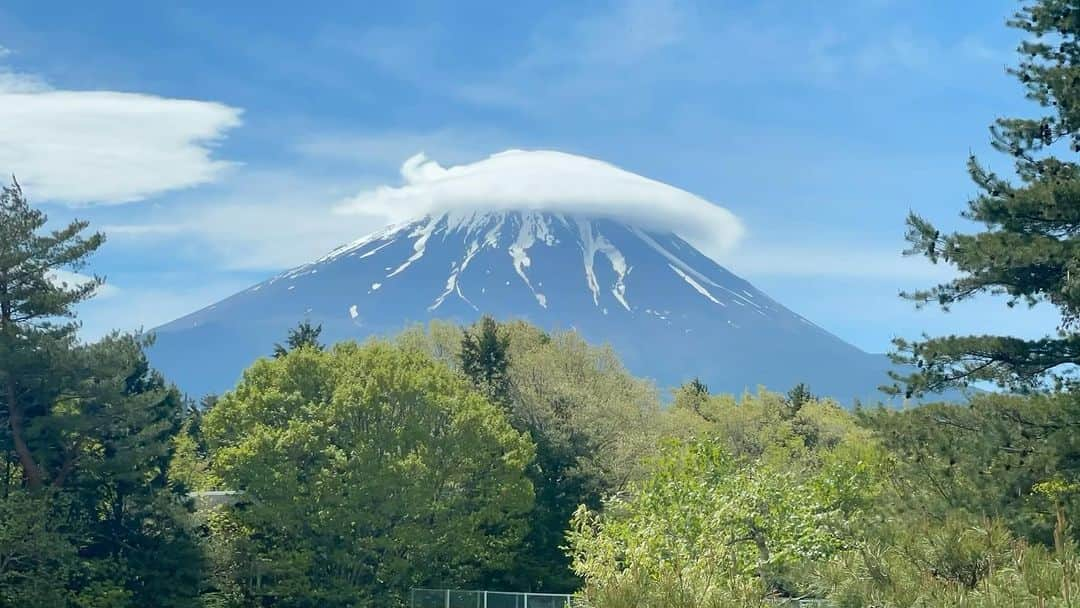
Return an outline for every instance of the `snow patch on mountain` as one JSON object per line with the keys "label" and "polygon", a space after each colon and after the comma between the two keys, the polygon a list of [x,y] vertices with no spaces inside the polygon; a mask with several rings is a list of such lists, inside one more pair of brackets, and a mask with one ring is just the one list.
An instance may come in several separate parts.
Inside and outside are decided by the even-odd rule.
{"label": "snow patch on mountain", "polygon": [[526,274],[526,269],[532,264],[528,252],[529,248],[539,241],[549,246],[554,244],[554,238],[546,219],[538,214],[530,212],[521,214],[521,225],[516,241],[509,247],[508,252],[512,259],[514,269],[531,291],[541,307],[547,308],[547,300],[545,295],[536,290]]}
{"label": "snow patch on mountain", "polygon": [[[312,266],[332,260],[343,255],[354,253],[366,246],[378,242],[383,241],[407,228],[408,224],[393,224],[364,236],[352,242],[336,248],[314,262],[300,267],[298,270],[302,270]],[[367,257],[373,254],[389,243],[383,243],[371,251],[359,257]]]}
{"label": "snow patch on mountain", "polygon": [[579,219],[577,223],[581,240],[584,259],[584,266],[587,284],[592,294],[594,304],[599,305],[599,288],[594,269],[594,261],[597,248],[595,240],[592,233],[592,223]]}
{"label": "snow patch on mountain", "polygon": [[376,247],[375,248],[360,255],[359,258],[362,259],[369,257],[377,253],[381,250],[390,245],[395,241],[391,240]]}
{"label": "snow patch on mountain", "polygon": [[581,241],[581,247],[583,254],[586,280],[595,304],[599,307],[599,296],[600,290],[594,266],[597,253],[602,253],[608,260],[617,278],[611,289],[611,293],[628,312],[632,310],[626,299],[626,290],[625,279],[629,269],[624,256],[614,245],[598,232],[594,234],[593,226],[591,222],[579,218],[576,222]]}
{"label": "snow patch on mountain", "polygon": [[459,282],[459,277],[466,269],[471,261],[481,249],[480,244],[476,241],[472,241],[469,245],[464,257],[459,266],[456,262],[452,264],[452,271],[446,282],[445,290],[438,296],[433,304],[427,310],[434,311],[442,305],[446,297],[455,292],[457,296],[475,310],[479,309],[462,293]]}
{"label": "snow patch on mountain", "polygon": [[670,268],[699,293],[707,298],[714,303],[723,306],[727,306],[718,300],[704,287],[696,281],[685,272],[676,266],[669,264]]}
{"label": "snow patch on mountain", "polygon": [[437,218],[429,218],[427,222],[422,226],[417,228],[408,236],[413,237],[418,237],[414,244],[414,253],[404,262],[386,277],[391,278],[403,271],[424,255],[426,245],[437,225]]}

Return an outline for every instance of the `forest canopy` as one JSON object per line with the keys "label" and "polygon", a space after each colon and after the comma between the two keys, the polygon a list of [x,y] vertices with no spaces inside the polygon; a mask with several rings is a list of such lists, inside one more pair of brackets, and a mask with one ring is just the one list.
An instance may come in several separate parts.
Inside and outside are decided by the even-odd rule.
{"label": "forest canopy", "polygon": [[1033,117],[999,119],[990,130],[994,147],[1014,165],[1011,174],[998,174],[973,157],[968,169],[977,191],[963,215],[975,229],[943,234],[930,219],[914,213],[907,220],[909,252],[955,268],[955,279],[904,295],[917,304],[946,307],[980,296],[1004,296],[1008,306],[1050,304],[1061,320],[1039,340],[992,334],[897,340],[896,362],[910,364],[887,389],[913,397],[951,386],[989,386],[962,403],[933,403],[896,409],[870,403],[850,409],[802,384],[740,395],[713,394],[701,380],[690,377],[667,398],[651,381],[630,374],[610,347],[586,343],[576,332],[549,332],[523,321],[483,317],[464,326],[440,321],[379,338],[324,345],[320,326],[306,320],[282,333],[230,391],[193,401],[153,368],[145,352],[153,337],[117,331],[93,342],[80,339],[76,310],[104,284],[85,269],[106,238],[80,220],[53,225],[13,179],[0,193],[0,607],[403,607],[413,587],[569,593],[589,608],[752,607],[809,599],[837,607],[928,608],[1075,605],[1080,591],[1080,414],[1080,240],[1080,5],[1074,0],[1033,0],[1008,23],[1025,35],[1013,73],[1038,110]]}

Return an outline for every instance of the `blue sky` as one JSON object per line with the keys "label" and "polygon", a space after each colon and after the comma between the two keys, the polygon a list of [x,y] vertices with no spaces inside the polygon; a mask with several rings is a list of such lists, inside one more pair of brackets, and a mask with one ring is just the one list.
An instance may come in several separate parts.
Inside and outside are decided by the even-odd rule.
{"label": "blue sky", "polygon": [[963,165],[971,151],[1003,170],[1009,167],[989,149],[987,126],[998,116],[1033,111],[1004,67],[1013,63],[1018,34],[1003,26],[1016,2],[984,0],[976,4],[909,0],[838,0],[825,2],[632,0],[621,2],[184,3],[94,2],[44,8],[40,2],[9,0],[0,7],[0,172],[19,174],[31,198],[58,221],[81,216],[110,235],[89,270],[107,276],[110,288],[81,310],[88,338],[114,328],[154,327],[379,227],[379,216],[342,218],[330,212],[340,201],[381,184],[397,185],[402,161],[420,151],[445,165],[471,162],[508,148],[548,148],[592,157],[679,187],[727,207],[743,221],[747,235],[719,260],[786,305],[866,350],[885,351],[893,335],[990,331],[1032,336],[1054,329],[1052,310],[1010,311],[994,299],[963,306],[950,314],[915,310],[896,296],[899,289],[925,286],[949,276],[946,270],[901,257],[904,216],[912,208],[952,229],[972,189]]}

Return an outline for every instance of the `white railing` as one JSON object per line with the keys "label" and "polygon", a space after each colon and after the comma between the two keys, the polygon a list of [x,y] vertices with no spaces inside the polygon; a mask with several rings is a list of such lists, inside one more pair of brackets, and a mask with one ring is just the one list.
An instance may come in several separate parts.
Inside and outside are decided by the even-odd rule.
{"label": "white railing", "polygon": [[[586,608],[583,603],[573,595],[563,594],[513,592],[413,588],[410,593],[410,608]],[[779,608],[830,608],[834,606],[830,601],[819,599],[792,599],[765,600]]]}
{"label": "white railing", "polygon": [[570,608],[576,605],[572,595],[564,594],[510,592],[479,590],[427,589],[415,588],[410,591],[410,608]]}

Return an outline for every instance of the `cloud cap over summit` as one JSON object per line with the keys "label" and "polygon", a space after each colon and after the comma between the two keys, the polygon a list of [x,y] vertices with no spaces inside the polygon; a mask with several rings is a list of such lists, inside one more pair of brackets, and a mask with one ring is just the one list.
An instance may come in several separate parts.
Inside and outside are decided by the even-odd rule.
{"label": "cloud cap over summit", "polygon": [[737,243],[745,231],[742,224],[732,212],[682,189],[624,170],[609,163],[568,153],[548,150],[507,150],[476,162],[446,168],[421,153],[406,160],[400,169],[405,184],[399,187],[382,186],[356,195],[337,208],[340,213],[378,214],[397,219],[408,219],[434,213],[480,211],[535,211],[617,219],[652,229],[675,232],[693,242],[708,242],[712,251],[727,251]]}

